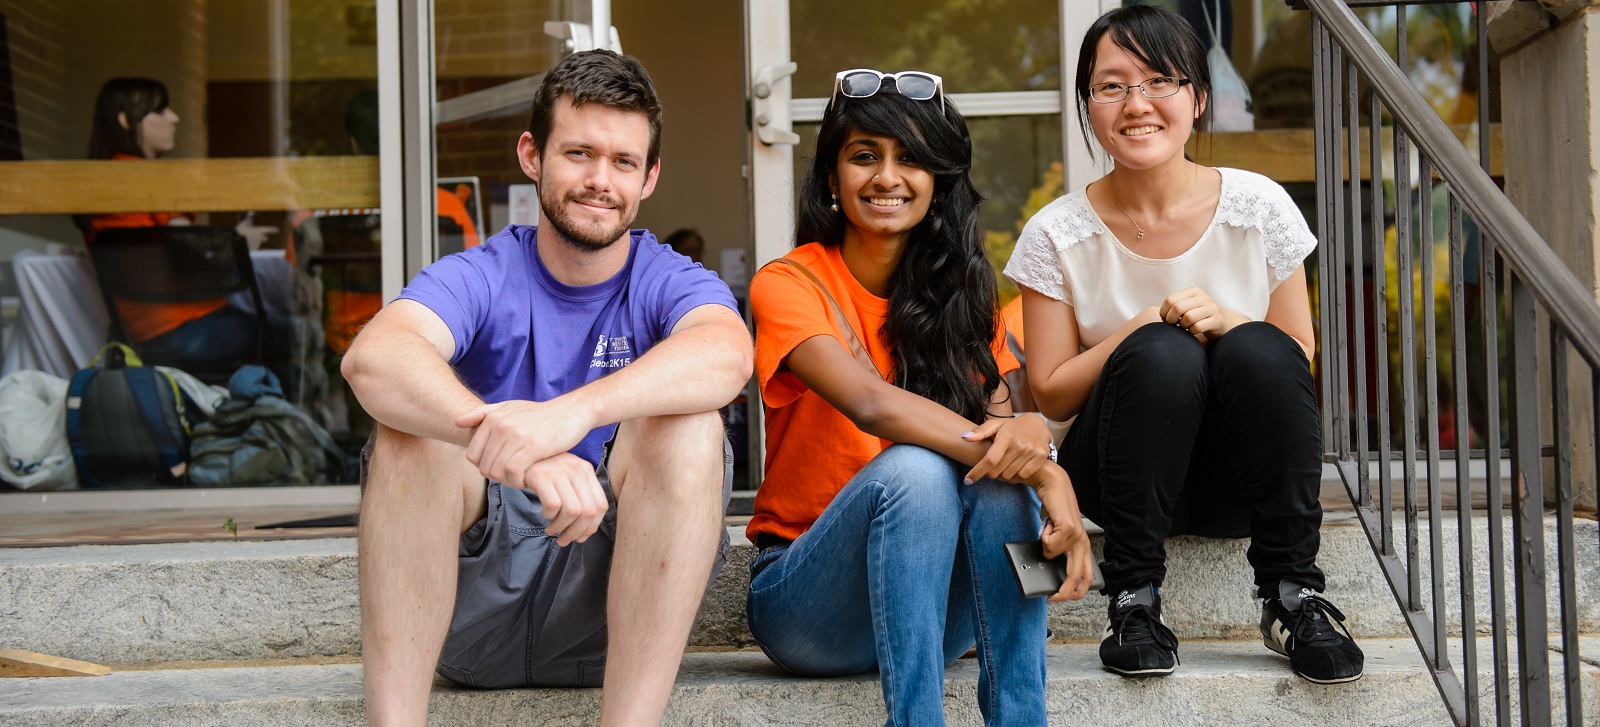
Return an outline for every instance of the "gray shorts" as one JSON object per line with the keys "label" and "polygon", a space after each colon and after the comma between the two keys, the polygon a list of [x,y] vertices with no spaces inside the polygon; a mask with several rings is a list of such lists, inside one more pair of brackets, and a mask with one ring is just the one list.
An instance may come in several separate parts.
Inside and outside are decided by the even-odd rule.
{"label": "gray shorts", "polygon": [[[597,475],[610,505],[596,534],[585,541],[558,548],[556,537],[547,534],[536,494],[487,480],[487,513],[460,537],[458,586],[453,615],[436,672],[459,685],[478,688],[549,687],[599,687],[603,683],[607,647],[606,610],[608,579],[616,535],[617,505],[607,469],[612,443],[608,442]],[[733,457],[730,444],[724,440],[723,510],[731,496]],[[722,567],[730,548],[726,528],[722,528],[717,554],[707,589]],[[363,482],[370,459],[370,442],[362,458]]]}

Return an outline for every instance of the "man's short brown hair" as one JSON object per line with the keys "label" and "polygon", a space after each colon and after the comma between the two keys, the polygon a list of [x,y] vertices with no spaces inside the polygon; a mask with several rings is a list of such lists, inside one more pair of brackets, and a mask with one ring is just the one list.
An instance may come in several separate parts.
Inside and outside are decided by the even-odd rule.
{"label": "man's short brown hair", "polygon": [[547,71],[533,102],[528,130],[542,156],[553,125],[554,108],[558,99],[565,97],[576,107],[591,103],[618,110],[644,114],[649,121],[650,137],[646,168],[653,167],[659,157],[662,112],[660,103],[649,75],[637,59],[607,50],[590,50],[569,55]]}

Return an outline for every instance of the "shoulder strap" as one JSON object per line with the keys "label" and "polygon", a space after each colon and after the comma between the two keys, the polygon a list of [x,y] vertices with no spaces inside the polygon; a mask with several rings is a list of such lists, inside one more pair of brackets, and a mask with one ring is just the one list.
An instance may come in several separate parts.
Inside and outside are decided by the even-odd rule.
{"label": "shoulder strap", "polygon": [[839,324],[851,354],[862,366],[881,378],[883,377],[838,303],[820,279],[803,264],[791,259],[779,257],[773,260],[768,264],[780,263],[798,270],[820,290],[829,305],[831,315]]}
{"label": "shoulder strap", "polygon": [[80,481],[85,485],[92,488],[98,488],[99,484],[90,471],[87,460],[87,453],[82,434],[82,398],[91,380],[98,374],[99,370],[91,367],[77,371],[70,380],[67,394],[65,423],[67,436]]}
{"label": "shoulder strap", "polygon": [[161,398],[166,392],[161,391],[161,384],[171,385],[170,379],[159,383],[154,370],[148,367],[139,366],[126,369],[126,377],[138,411],[145,426],[157,444],[161,461],[175,478],[182,477],[186,469],[186,443],[180,441],[168,425],[163,415]]}

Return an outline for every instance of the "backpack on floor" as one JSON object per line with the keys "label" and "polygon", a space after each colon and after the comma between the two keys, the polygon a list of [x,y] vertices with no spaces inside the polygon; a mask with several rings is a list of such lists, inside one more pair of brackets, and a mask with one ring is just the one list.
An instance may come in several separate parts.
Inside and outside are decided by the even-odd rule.
{"label": "backpack on floor", "polygon": [[229,380],[230,398],[219,405],[209,420],[195,428],[188,478],[191,484],[204,487],[283,485],[314,485],[344,480],[344,456],[327,433],[306,414],[285,401],[278,378],[261,366],[247,365],[240,368]]}
{"label": "backpack on floor", "polygon": [[66,401],[66,433],[82,486],[89,489],[111,489],[182,483],[188,467],[190,413],[195,407],[172,376],[156,368],[143,366],[137,354],[124,343],[107,344],[85,369],[78,371],[69,382]]}

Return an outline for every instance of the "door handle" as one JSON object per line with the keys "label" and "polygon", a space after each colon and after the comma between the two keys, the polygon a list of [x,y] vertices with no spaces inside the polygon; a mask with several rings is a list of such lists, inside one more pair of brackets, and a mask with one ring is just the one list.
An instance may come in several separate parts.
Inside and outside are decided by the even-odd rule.
{"label": "door handle", "polygon": [[608,37],[596,38],[591,25],[576,22],[551,20],[544,23],[544,30],[546,35],[563,41],[563,51],[570,54],[600,48],[608,49],[618,53],[622,53],[619,34],[615,26],[610,26]]}
{"label": "door handle", "polygon": [[775,122],[772,112],[772,88],[775,83],[794,74],[798,67],[794,61],[782,64],[763,67],[756,72],[752,80],[752,118],[758,138],[763,143],[767,145],[783,144],[794,145],[800,143],[800,137],[793,132],[786,121],[781,125]]}

